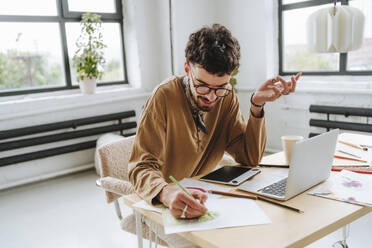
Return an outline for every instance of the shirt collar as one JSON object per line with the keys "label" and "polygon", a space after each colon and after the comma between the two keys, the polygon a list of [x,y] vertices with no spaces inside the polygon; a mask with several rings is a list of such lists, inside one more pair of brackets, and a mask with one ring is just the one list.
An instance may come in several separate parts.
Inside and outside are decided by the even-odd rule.
{"label": "shirt collar", "polygon": [[190,87],[189,79],[186,75],[183,79],[183,86],[189,105],[191,109],[192,115],[196,124],[196,126],[206,134],[208,134],[208,132],[205,126],[204,119],[205,112],[200,109],[192,96],[191,90]]}

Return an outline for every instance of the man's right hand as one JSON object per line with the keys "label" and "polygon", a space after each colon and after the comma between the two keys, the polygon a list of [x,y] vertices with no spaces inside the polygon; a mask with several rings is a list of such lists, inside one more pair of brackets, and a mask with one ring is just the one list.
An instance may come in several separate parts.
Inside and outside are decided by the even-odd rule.
{"label": "man's right hand", "polygon": [[203,193],[198,190],[193,190],[189,189],[189,191],[196,200],[193,199],[189,196],[176,185],[166,185],[158,195],[158,200],[164,204],[165,206],[169,208],[172,215],[176,218],[180,218],[184,209],[186,205],[188,206],[184,216],[187,218],[195,218],[201,216],[207,212],[207,208],[203,205],[207,199],[207,195]]}

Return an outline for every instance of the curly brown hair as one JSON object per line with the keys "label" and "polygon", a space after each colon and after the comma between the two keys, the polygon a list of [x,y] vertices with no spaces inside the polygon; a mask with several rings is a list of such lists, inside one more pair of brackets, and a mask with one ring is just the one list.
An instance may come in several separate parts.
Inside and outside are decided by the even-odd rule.
{"label": "curly brown hair", "polygon": [[222,25],[218,24],[213,24],[212,27],[205,26],[196,32],[190,35],[185,51],[186,60],[190,63],[196,64],[200,66],[210,73],[222,76],[226,74],[230,74],[239,67],[240,51],[240,46],[236,38],[233,37],[228,29]]}

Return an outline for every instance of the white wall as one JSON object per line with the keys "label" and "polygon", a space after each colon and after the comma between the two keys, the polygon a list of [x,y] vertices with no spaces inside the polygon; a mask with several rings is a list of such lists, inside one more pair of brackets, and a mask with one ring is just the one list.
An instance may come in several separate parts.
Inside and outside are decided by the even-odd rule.
{"label": "white wall", "polygon": [[266,49],[265,45],[267,20],[265,14],[265,1],[243,0],[234,0],[230,1],[220,1],[219,16],[227,16],[226,24],[230,29],[232,33],[239,41],[241,48],[241,57],[238,81],[239,87],[255,87],[259,85],[266,79],[267,67],[271,67],[271,63],[267,65],[266,56]]}
{"label": "white wall", "polygon": [[169,26],[169,4],[167,0],[123,0],[124,30],[124,35],[127,58],[127,67],[129,76],[132,76],[134,86],[139,87],[146,91],[150,91],[163,80],[171,76],[171,62]]}
{"label": "white wall", "polygon": [[173,13],[174,23],[174,48],[175,56],[176,74],[184,74],[183,65],[185,61],[185,57],[184,50],[190,33],[199,29],[203,26],[218,23],[223,25],[230,29],[234,37],[238,38],[241,48],[241,65],[238,79],[240,87],[255,87],[265,80],[267,71],[272,68],[272,62],[267,63],[266,32],[267,26],[270,20],[267,18],[266,1],[246,0],[178,0],[173,1],[174,9]]}
{"label": "white wall", "polygon": [[173,28],[174,52],[175,74],[180,75],[184,75],[185,50],[186,44],[191,33],[196,31],[205,25],[210,25],[214,23],[219,23],[224,24],[224,18],[217,15],[218,8],[220,0],[172,0],[173,10],[172,8]]}

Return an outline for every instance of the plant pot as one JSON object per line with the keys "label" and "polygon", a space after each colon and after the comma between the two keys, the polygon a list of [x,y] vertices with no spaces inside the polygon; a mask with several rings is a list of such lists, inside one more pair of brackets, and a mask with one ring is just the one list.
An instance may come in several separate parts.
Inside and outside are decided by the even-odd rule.
{"label": "plant pot", "polygon": [[93,94],[95,93],[96,85],[97,83],[96,78],[86,78],[86,77],[81,81],[79,82],[79,86],[83,94]]}

